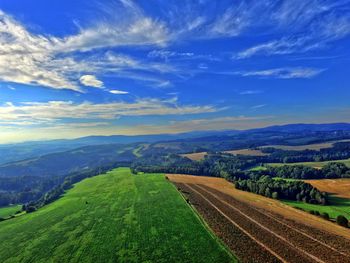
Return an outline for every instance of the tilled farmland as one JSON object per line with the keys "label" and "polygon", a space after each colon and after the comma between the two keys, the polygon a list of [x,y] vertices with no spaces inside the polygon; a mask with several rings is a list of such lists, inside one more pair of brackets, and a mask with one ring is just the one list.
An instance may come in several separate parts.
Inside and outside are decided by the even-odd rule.
{"label": "tilled farmland", "polygon": [[242,262],[335,262],[350,263],[350,240],[288,219],[280,215],[274,213],[254,206],[250,204],[237,199],[232,196],[203,184],[183,182],[175,182],[178,188],[202,216],[210,227],[216,234],[233,252]]}

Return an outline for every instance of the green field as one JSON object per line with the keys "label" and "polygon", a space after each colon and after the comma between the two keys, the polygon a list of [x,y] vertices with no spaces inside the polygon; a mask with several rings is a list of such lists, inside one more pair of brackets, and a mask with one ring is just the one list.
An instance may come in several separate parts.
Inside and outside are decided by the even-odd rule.
{"label": "green field", "polygon": [[301,181],[299,179],[289,178],[275,177],[272,178],[272,179],[277,181],[281,181],[282,180],[288,182]]}
{"label": "green field", "polygon": [[283,201],[284,203],[289,205],[295,207],[301,208],[306,211],[312,211],[310,210],[321,212],[319,213],[323,213],[325,212],[329,214],[330,218],[335,218],[339,215],[343,215],[349,219],[350,221],[350,199],[343,198],[339,197],[331,196],[329,197],[330,203],[329,205],[318,205],[310,204],[302,202],[294,201]]}
{"label": "green field", "polygon": [[197,215],[185,201],[172,184],[165,179],[164,175],[154,174],[132,175],[128,168],[120,168],[106,174],[83,180],[72,188],[60,199],[36,212],[5,221],[0,223],[0,258],[2,263],[15,262],[122,262],[231,262],[235,260],[229,253],[204,225]]}
{"label": "green field", "polygon": [[256,166],[254,167],[250,169],[248,170],[250,171],[265,171],[268,169],[264,166]]}
{"label": "green field", "polygon": [[20,205],[13,205],[9,206],[0,208],[0,218],[6,218],[12,215],[16,215],[14,214],[18,211],[21,211],[22,206]]}
{"label": "green field", "polygon": [[331,162],[338,162],[343,163],[349,167],[350,167],[350,159],[347,159],[343,160],[336,160],[332,161],[316,162],[307,162],[289,163],[268,163],[265,165],[275,166],[292,165],[303,165],[316,168],[321,168],[327,164]]}

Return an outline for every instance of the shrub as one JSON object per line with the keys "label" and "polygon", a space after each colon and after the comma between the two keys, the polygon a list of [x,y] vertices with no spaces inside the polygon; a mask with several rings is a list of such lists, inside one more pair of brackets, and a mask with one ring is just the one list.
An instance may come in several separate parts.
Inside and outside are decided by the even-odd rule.
{"label": "shrub", "polygon": [[273,192],[272,195],[273,200],[274,199],[278,199],[279,197],[278,196],[278,192]]}
{"label": "shrub", "polygon": [[336,219],[337,224],[341,226],[348,227],[348,219],[342,215],[338,215]]}
{"label": "shrub", "polygon": [[26,212],[29,213],[36,211],[36,208],[33,206],[27,206],[26,208]]}
{"label": "shrub", "polygon": [[323,214],[321,215],[324,219],[329,220],[330,218],[328,213],[324,212],[325,213],[321,213]]}

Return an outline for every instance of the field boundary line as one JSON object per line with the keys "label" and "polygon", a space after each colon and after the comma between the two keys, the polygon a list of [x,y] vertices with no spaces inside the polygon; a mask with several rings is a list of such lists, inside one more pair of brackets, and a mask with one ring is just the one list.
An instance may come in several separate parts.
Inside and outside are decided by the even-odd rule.
{"label": "field boundary line", "polygon": [[251,218],[242,212],[237,208],[233,206],[229,203],[225,201],[221,200],[214,194],[210,192],[198,185],[196,186],[211,195],[219,201],[227,205],[245,217],[249,220],[256,224],[262,228],[275,236],[288,244],[292,247],[308,256],[318,262],[322,263],[326,263],[326,262],[313,255],[306,251],[296,246],[289,241],[284,237],[274,232],[260,223],[254,219]]}
{"label": "field boundary line", "polygon": [[228,216],[223,212],[209,200],[201,193],[196,190],[189,185],[188,184],[184,184],[193,191],[198,194],[206,201],[215,209],[222,215],[230,222],[235,226],[249,237],[266,250],[268,251],[277,258],[281,261],[285,263],[288,263],[288,261],[287,261],[280,256],[270,248],[258,240],[247,231],[240,226],[235,222]]}

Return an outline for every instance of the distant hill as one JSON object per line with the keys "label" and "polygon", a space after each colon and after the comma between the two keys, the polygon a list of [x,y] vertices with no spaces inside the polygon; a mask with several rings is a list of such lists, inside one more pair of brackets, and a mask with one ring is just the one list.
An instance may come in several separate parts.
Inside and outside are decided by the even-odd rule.
{"label": "distant hill", "polygon": [[229,133],[231,134],[236,132],[234,131],[226,131],[222,132],[212,131],[201,131],[199,132],[194,132],[174,134],[139,135],[135,136],[114,135],[112,136],[91,136],[74,139],[44,141],[34,141],[21,143],[0,145],[0,165],[20,160],[42,156],[47,154],[71,150],[76,148],[94,145],[117,144],[125,144],[145,142],[150,143],[160,141],[169,141],[173,140],[206,136],[218,133],[223,134]]}
{"label": "distant hill", "polygon": [[246,132],[267,131],[292,132],[305,131],[310,131],[308,132],[315,131],[350,131],[350,123],[341,123],[319,124],[307,124],[301,123],[299,124],[292,124],[271,126],[263,128],[254,129],[248,130]]}
{"label": "distant hill", "polygon": [[41,156],[5,164],[0,167],[0,177],[3,176],[9,177],[14,176],[24,176],[47,177],[63,176],[73,172],[89,169],[97,168],[114,162],[130,162],[136,158],[135,154],[133,152],[137,144],[128,145],[122,144],[110,144],[106,145],[99,145],[87,146],[67,151],[48,154]]}
{"label": "distant hill", "polygon": [[[211,131],[197,131],[184,133],[174,134],[137,135],[133,136],[116,135],[110,136],[91,136],[74,139],[43,141],[37,141],[13,144],[8,144],[0,145],[0,165],[29,158],[39,157],[47,154],[67,151],[81,147],[94,145],[117,144],[144,143],[167,142],[173,141],[198,142],[198,148],[202,141],[219,141],[231,143],[233,139],[235,140],[243,138],[249,139],[245,134],[250,134],[252,143],[255,144],[257,138],[261,138],[262,144],[267,132],[273,134],[274,132],[283,133],[291,133],[302,132],[306,133],[319,132],[344,131],[350,131],[350,123],[334,123],[330,124],[292,124],[277,126],[271,126],[262,128],[238,131],[239,130]],[[239,146],[246,144],[237,142]],[[229,149],[233,149],[238,148],[229,146]],[[297,141],[296,144],[303,144]]]}

